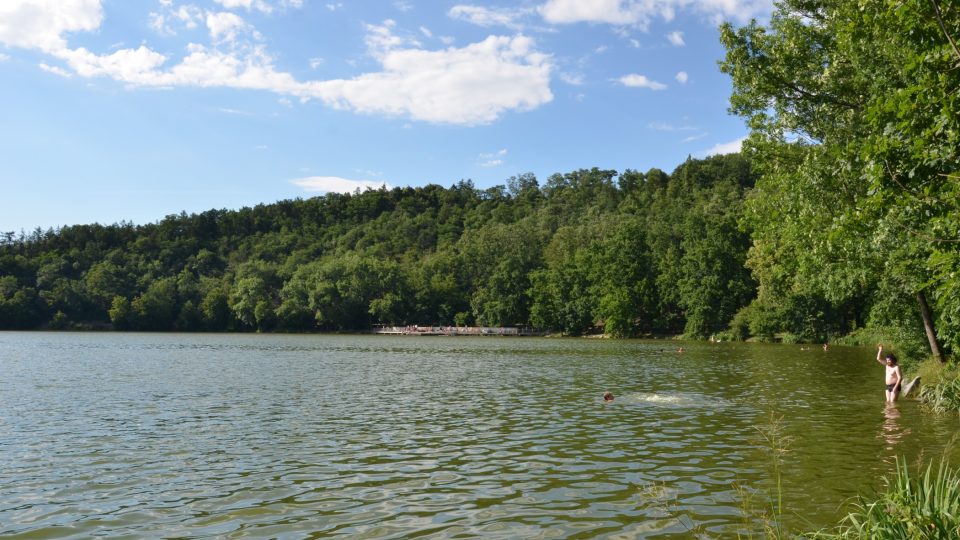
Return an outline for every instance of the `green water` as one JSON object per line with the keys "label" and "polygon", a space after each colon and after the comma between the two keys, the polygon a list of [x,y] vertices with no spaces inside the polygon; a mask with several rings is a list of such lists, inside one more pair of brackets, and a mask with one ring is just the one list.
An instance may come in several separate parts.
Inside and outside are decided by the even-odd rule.
{"label": "green water", "polygon": [[[776,417],[789,441],[781,472],[785,524],[794,531],[834,525],[850,497],[880,489],[895,457],[938,457],[960,426],[957,417],[923,414],[914,402],[884,405],[883,372],[870,350],[836,347],[827,352],[774,345],[683,343],[686,352],[676,353],[677,342],[478,337],[294,336],[162,334],[0,333],[0,536],[31,538],[146,537],[349,538],[726,538],[761,528],[760,517],[743,517],[746,493],[757,511],[768,508],[768,496],[776,492],[772,450],[759,434]],[[601,402],[604,389],[618,396],[611,404]]]}

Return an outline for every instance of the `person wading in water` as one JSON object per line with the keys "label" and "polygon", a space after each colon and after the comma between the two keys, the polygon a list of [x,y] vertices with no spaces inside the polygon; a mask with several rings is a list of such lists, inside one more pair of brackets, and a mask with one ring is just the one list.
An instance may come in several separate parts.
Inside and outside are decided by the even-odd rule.
{"label": "person wading in water", "polygon": [[881,343],[878,347],[877,361],[885,366],[886,396],[886,401],[891,403],[896,401],[902,380],[902,375],[900,367],[894,354],[888,352],[882,359],[883,347]]}

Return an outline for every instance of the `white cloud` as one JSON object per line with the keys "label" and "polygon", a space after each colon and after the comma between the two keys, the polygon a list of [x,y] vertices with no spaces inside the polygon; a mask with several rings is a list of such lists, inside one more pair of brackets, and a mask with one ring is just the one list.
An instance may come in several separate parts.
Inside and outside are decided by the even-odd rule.
{"label": "white cloud", "polygon": [[393,4],[395,9],[402,12],[407,12],[413,10],[414,8],[413,4],[405,0],[396,0]]}
{"label": "white cloud", "polygon": [[311,68],[312,69],[316,69],[322,65],[323,65],[325,61],[322,57],[317,57],[309,59],[309,64]]}
{"label": "white cloud", "polygon": [[330,11],[337,11],[343,8],[343,3],[328,3],[324,5],[326,6],[326,8]]}
{"label": "white cloud", "polygon": [[549,0],[537,9],[547,22],[558,24],[582,22],[594,22],[616,24],[634,24],[638,22],[638,9],[629,3],[625,6],[623,0],[592,0],[587,2],[580,0]]}
{"label": "white cloud", "polygon": [[39,50],[50,53],[63,50],[66,46],[66,41],[63,37],[63,33],[81,31],[93,31],[100,27],[103,15],[99,0],[3,0],[0,4],[0,41],[8,46]]}
{"label": "white cloud", "polygon": [[72,74],[62,68],[56,66],[52,66],[45,63],[41,63],[37,65],[43,70],[60,76],[66,78],[71,78]]}
{"label": "white cloud", "polygon": [[376,58],[381,58],[389,51],[403,47],[420,47],[419,42],[414,38],[397,36],[393,32],[397,22],[388,19],[381,25],[374,25],[370,24],[366,25],[367,35],[365,39],[369,52]]}
{"label": "white cloud", "polygon": [[347,80],[318,81],[305,83],[307,96],[320,98],[332,106],[364,113],[403,116],[422,121],[471,125],[493,122],[506,110],[530,110],[551,101],[553,97],[549,87],[551,66],[549,57],[534,50],[532,40],[523,36],[513,37],[490,36],[483,41],[460,48],[431,51],[414,48],[385,51],[382,56],[383,71],[366,74]]}
{"label": "white cloud", "polygon": [[[492,122],[508,111],[534,109],[554,99],[550,89],[551,57],[536,50],[533,40],[524,36],[492,36],[464,47],[425,51],[413,36],[395,36],[393,21],[367,27],[369,52],[381,65],[381,69],[349,79],[298,81],[288,72],[278,71],[263,45],[241,41],[240,31],[258,39],[259,35],[235,13],[211,13],[206,19],[214,45],[189,44],[186,56],[176,61],[146,46],[98,54],[85,48],[69,49],[64,36],[69,32],[98,30],[102,16],[97,0],[8,0],[0,3],[0,44],[39,49],[64,62],[68,68],[81,77],[107,77],[134,87],[216,87],[263,90],[303,101],[317,99],[334,108],[437,123],[472,125]],[[258,8],[261,2],[250,0],[220,0],[222,6]],[[184,21],[194,21],[194,13],[186,10]],[[217,43],[230,43],[229,51],[219,50]],[[160,5],[164,9],[172,9],[172,5]]]}
{"label": "white cloud", "polygon": [[309,192],[324,192],[351,193],[357,190],[378,189],[385,187],[392,190],[392,186],[385,182],[368,180],[355,180],[331,176],[313,176],[304,178],[296,179],[289,181],[294,184]]}
{"label": "white cloud", "polygon": [[428,38],[432,38],[433,34],[428,28],[424,26],[420,26],[419,30],[424,36]]}
{"label": "white cloud", "polygon": [[692,135],[683,139],[680,143],[687,143],[695,141],[704,138],[709,134],[707,133],[699,133],[701,134]]}
{"label": "white cloud", "polygon": [[9,55],[2,53],[0,53],[0,62],[4,62],[10,60],[11,57]]}
{"label": "white cloud", "polygon": [[771,13],[773,1],[768,0],[572,0],[548,0],[538,7],[538,11],[547,22],[555,24],[568,24],[584,22],[637,26],[646,29],[654,18],[658,18],[670,22],[679,11],[689,12],[708,17],[712,23],[727,19],[745,22],[754,17],[763,18]]}
{"label": "white cloud", "polygon": [[61,51],[55,55],[67,62],[72,69],[80,76],[85,77],[107,76],[120,81],[138,85],[145,84],[152,84],[157,77],[156,69],[166,62],[166,56],[142,46],[137,49],[122,49],[108,55],[97,55],[84,48]]}
{"label": "white cloud", "polygon": [[637,74],[629,74],[618,79],[618,81],[625,86],[630,87],[646,88],[653,90],[663,90],[667,88],[667,85],[659,82],[648,79],[646,76]]}
{"label": "white cloud", "polygon": [[[227,9],[232,9],[243,8],[250,11],[255,9],[264,13],[271,13],[274,8],[262,0],[216,0],[214,1]],[[300,4],[298,2],[293,5]]]}
{"label": "white cloud", "polygon": [[689,81],[689,77],[688,73],[684,71],[680,71],[675,75],[675,79],[681,84],[685,84]]}
{"label": "white cloud", "polygon": [[674,31],[668,34],[667,33],[667,38],[670,43],[676,46],[684,46],[685,43],[682,31]]}
{"label": "white cloud", "polygon": [[448,11],[448,16],[453,19],[466,21],[476,25],[484,27],[501,26],[513,29],[518,29],[523,28],[518,19],[530,11],[518,9],[490,8],[480,6],[466,5],[456,5]]}
{"label": "white cloud", "polygon": [[203,19],[204,11],[194,6],[181,6],[174,12],[173,17],[185,25],[186,28],[191,29],[196,28]]}
{"label": "white cloud", "polygon": [[714,155],[730,154],[740,152],[742,147],[742,143],[746,140],[746,136],[741,138],[727,143],[720,143],[706,150],[702,154],[704,157]]}
{"label": "white cloud", "polygon": [[584,76],[581,74],[566,73],[564,72],[559,74],[559,78],[564,82],[571,85],[576,86],[582,85],[584,82]]}
{"label": "white cloud", "polygon": [[696,131],[700,129],[699,127],[685,124],[683,125],[676,125],[663,122],[652,122],[648,124],[648,128],[658,131],[674,132],[681,131]]}
{"label": "white cloud", "polygon": [[223,107],[217,109],[217,111],[225,114],[243,116],[255,116],[251,113],[246,111],[228,108],[221,108]]}
{"label": "white cloud", "polygon": [[503,158],[507,155],[507,149],[502,149],[497,152],[491,153],[483,153],[478,156],[477,165],[484,168],[489,168],[502,165],[504,162]]}
{"label": "white cloud", "polygon": [[244,32],[248,30],[248,25],[242,18],[235,14],[230,12],[211,12],[207,14],[206,23],[210,33],[211,38],[214,43],[232,43],[236,42],[238,33]]}

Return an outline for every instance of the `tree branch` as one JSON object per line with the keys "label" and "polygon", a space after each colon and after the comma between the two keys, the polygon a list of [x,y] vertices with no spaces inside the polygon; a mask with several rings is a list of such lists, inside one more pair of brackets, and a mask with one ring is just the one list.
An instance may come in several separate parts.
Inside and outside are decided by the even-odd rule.
{"label": "tree branch", "polygon": [[942,18],[941,11],[937,0],[930,0],[933,7],[936,18],[942,31],[952,46],[954,51],[960,60],[960,49],[948,30]]}

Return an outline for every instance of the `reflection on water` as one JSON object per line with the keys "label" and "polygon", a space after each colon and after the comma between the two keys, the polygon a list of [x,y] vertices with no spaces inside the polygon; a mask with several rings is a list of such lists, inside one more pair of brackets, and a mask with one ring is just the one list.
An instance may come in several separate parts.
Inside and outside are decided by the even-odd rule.
{"label": "reflection on water", "polygon": [[884,420],[882,424],[879,436],[886,444],[885,449],[889,452],[895,452],[899,443],[912,432],[910,428],[901,426],[901,412],[896,402],[892,403],[886,402],[883,411]]}
{"label": "reflection on water", "polygon": [[[203,537],[304,538],[335,535],[354,538],[461,537],[520,538],[730,536],[743,528],[741,485],[764,498],[775,485],[769,471],[771,449],[756,441],[757,428],[775,414],[792,443],[782,468],[787,525],[806,530],[834,524],[844,500],[879,486],[888,470],[877,455],[934,455],[956,429],[957,419],[922,415],[910,401],[885,410],[876,392],[871,352],[837,347],[817,354],[779,346],[688,343],[682,356],[660,342],[487,338],[407,338],[403,337],[0,333],[0,536],[59,537]],[[618,397],[604,405],[600,395],[608,389]]]}

